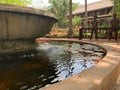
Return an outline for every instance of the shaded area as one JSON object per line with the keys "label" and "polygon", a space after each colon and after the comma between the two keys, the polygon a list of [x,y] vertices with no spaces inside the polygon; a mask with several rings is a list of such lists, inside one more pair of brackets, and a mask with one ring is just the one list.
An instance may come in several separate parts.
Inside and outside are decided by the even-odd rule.
{"label": "shaded area", "polygon": [[[25,90],[29,88],[34,88],[35,89],[40,88],[40,87],[49,83],[50,83],[51,79],[52,78],[48,78],[53,75],[55,74],[54,70],[51,66],[51,65],[48,61],[48,60],[44,54],[40,53],[39,52],[39,57],[37,53],[29,53],[22,55],[23,54],[14,55],[16,54],[12,55],[6,55],[6,58],[5,56],[3,61],[3,59],[1,59],[0,64],[0,71],[1,75],[0,80],[0,89],[3,90],[9,89],[10,90]],[[33,89],[29,89],[31,90]]]}
{"label": "shaded area", "polygon": [[40,43],[36,50],[31,51],[27,52],[29,53],[25,52],[15,54],[0,56],[0,71],[1,75],[0,80],[0,89],[3,90],[7,90],[5,89],[12,90],[35,90],[44,86],[47,86],[51,84],[65,79],[81,72],[86,69],[90,67],[100,60],[105,54],[106,53],[104,49],[100,47],[82,43],[78,44],[79,43],[63,42],[49,42],[51,43],[45,42],[47,43]]}

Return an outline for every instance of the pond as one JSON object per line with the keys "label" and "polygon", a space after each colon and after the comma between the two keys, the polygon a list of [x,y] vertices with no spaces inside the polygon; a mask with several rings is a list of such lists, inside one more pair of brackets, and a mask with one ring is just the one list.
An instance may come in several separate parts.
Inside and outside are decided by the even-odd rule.
{"label": "pond", "polygon": [[11,54],[1,55],[0,58],[0,90],[37,90],[40,88],[49,86],[49,85],[60,81],[80,73],[84,70],[89,68],[102,59],[106,54],[106,50],[103,48],[95,45],[84,43],[64,42],[59,42],[55,41],[57,42],[47,42],[39,43],[39,46],[34,50],[28,52],[22,52],[22,54],[17,53],[15,54]]}

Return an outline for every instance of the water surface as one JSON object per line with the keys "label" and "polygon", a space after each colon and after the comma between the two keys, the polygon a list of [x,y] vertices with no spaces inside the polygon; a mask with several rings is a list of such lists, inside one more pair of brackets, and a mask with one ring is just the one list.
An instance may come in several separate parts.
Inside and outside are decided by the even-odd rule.
{"label": "water surface", "polygon": [[77,44],[79,43],[65,42],[47,42],[43,43],[40,43],[39,45],[36,49],[37,52],[31,51],[33,52],[19,54],[1,55],[0,58],[0,90],[37,90],[42,87],[45,86],[49,86],[49,85],[59,81],[63,80],[72,76],[80,73],[84,70],[92,66],[102,58],[103,58],[106,53],[106,52],[103,48],[93,45],[83,43]]}

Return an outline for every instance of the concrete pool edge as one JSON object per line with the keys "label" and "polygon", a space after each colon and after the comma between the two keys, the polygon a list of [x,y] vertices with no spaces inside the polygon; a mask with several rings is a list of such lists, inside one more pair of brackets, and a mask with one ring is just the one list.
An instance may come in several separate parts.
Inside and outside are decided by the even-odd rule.
{"label": "concrete pool edge", "polygon": [[[118,77],[120,73],[120,69],[119,71],[120,65],[120,55],[119,57],[120,49],[119,42],[110,41],[106,40],[97,40],[99,41],[91,40],[92,41],[88,40],[80,40],[81,43],[81,41],[84,42],[91,43],[102,47],[106,49],[108,53],[107,54],[101,61],[89,69],[88,69],[84,71],[80,74],[74,76],[70,78],[60,82],[54,84],[47,87],[42,88],[39,90],[113,90],[114,86],[116,83]],[[79,42],[79,40],[73,39],[54,39],[50,38],[50,39],[41,38],[41,39],[46,40],[66,40],[75,41]]]}

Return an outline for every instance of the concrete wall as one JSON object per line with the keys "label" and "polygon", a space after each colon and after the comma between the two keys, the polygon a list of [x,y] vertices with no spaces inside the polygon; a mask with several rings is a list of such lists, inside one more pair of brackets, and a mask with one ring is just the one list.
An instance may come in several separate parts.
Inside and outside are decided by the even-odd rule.
{"label": "concrete wall", "polygon": [[[48,33],[51,29],[53,25],[57,20],[55,17],[51,16],[51,13],[50,15],[45,12],[43,13],[42,11],[40,14],[39,10],[37,14],[37,10],[34,14],[35,9],[30,9],[30,11],[26,11],[26,7],[25,9],[25,11],[23,7],[19,7],[15,8],[15,6],[13,6],[5,7],[8,5],[2,5],[3,6],[0,6],[1,10],[0,8],[0,40],[5,40],[22,39],[35,39],[37,37],[41,37]],[[27,9],[29,9],[28,7]]]}

